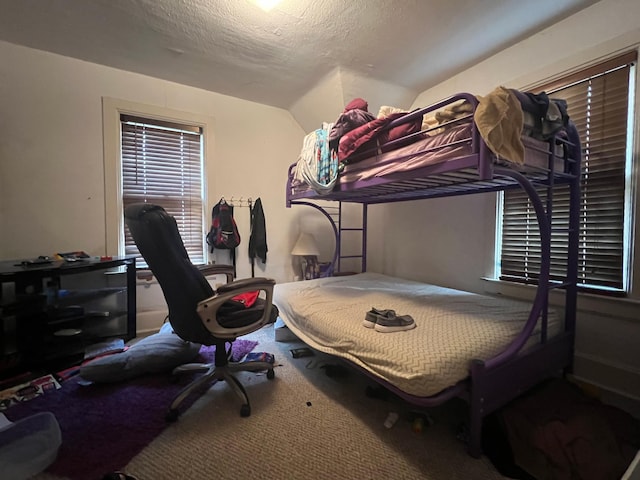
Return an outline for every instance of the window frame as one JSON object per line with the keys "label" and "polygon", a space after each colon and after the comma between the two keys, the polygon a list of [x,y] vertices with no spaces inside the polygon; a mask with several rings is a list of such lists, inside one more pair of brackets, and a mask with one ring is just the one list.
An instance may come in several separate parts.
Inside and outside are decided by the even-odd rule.
{"label": "window frame", "polygon": [[123,255],[125,250],[124,239],[124,224],[122,190],[121,134],[121,115],[128,115],[168,122],[191,125],[202,129],[202,220],[203,242],[203,259],[208,259],[206,242],[204,242],[204,234],[208,228],[206,210],[208,204],[207,195],[207,165],[210,154],[213,150],[213,118],[209,116],[138,103],[109,97],[102,97],[103,123],[103,143],[105,186],[105,238],[107,255]]}
{"label": "window frame", "polygon": [[[579,291],[592,294],[597,297],[633,297],[633,281],[640,273],[634,270],[633,257],[639,247],[634,234],[637,208],[640,201],[636,185],[640,163],[635,148],[640,137],[638,131],[637,113],[640,106],[636,103],[638,84],[640,75],[638,69],[638,53],[635,48],[620,54],[613,55],[607,59],[594,62],[590,65],[578,67],[571,72],[565,72],[525,88],[525,90],[537,93],[544,91],[553,91],[594,74],[596,70],[606,71],[618,65],[633,63],[628,80],[629,84],[627,118],[627,130],[625,162],[622,172],[625,178],[623,201],[625,210],[622,222],[623,233],[622,254],[622,289],[617,289],[588,284],[579,285]],[[532,285],[538,282],[527,282],[501,278],[502,249],[505,200],[505,192],[498,192],[496,203],[496,217],[494,255],[494,271],[493,280],[510,285]]]}

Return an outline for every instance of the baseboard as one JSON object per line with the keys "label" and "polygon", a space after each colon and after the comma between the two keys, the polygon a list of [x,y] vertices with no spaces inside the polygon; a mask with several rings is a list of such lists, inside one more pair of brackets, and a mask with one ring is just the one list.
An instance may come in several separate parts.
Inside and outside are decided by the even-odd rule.
{"label": "baseboard", "polygon": [[635,417],[640,419],[640,372],[634,370],[625,365],[614,364],[586,355],[576,354],[574,358],[574,372],[571,376],[582,388],[605,403],[616,406],[626,411]]}
{"label": "baseboard", "polygon": [[574,373],[575,377],[602,388],[631,398],[640,401],[640,371],[634,369],[630,366],[607,361],[587,354],[576,353],[574,357]]}

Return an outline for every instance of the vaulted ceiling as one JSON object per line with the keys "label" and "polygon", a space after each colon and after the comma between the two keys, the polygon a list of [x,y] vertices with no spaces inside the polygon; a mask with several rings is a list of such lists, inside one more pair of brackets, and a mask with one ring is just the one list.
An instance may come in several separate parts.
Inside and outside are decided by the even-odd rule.
{"label": "vaulted ceiling", "polygon": [[337,68],[349,71],[351,76],[393,84],[417,94],[501,50],[596,2],[591,0],[285,0],[267,13],[248,0],[0,0],[0,40],[22,45],[286,109],[312,89],[320,79]]}

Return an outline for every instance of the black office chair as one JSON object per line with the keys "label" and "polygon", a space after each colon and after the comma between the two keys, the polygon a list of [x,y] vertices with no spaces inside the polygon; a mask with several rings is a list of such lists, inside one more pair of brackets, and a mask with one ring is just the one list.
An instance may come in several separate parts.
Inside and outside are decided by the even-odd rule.
{"label": "black office chair", "polygon": [[[167,421],[175,421],[179,414],[178,407],[192,392],[209,382],[226,381],[243,401],[240,412],[243,417],[249,416],[251,412],[249,399],[245,390],[233,373],[239,371],[267,371],[267,378],[274,379],[273,364],[263,361],[229,362],[231,350],[225,346],[240,336],[253,332],[274,321],[277,316],[277,309],[271,307],[274,280],[265,278],[251,278],[233,281],[233,266],[210,265],[201,270],[191,263],[174,219],[160,206],[149,204],[134,204],[125,208],[125,220],[134,241],[147,264],[161,286],[169,311],[169,320],[175,333],[185,340],[206,345],[215,345],[215,364],[187,364],[176,368],[172,373],[193,372],[204,372],[203,376],[199,377],[179,393],[170,406],[166,417]],[[239,294],[260,291],[260,297],[249,307],[231,299]],[[205,274],[226,274],[228,282],[214,290],[206,279]]]}

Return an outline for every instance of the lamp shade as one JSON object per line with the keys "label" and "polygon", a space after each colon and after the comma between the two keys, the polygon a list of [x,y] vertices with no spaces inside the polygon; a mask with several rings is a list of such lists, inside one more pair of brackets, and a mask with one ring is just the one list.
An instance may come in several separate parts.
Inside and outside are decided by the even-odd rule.
{"label": "lamp shade", "polygon": [[299,236],[291,252],[291,255],[302,256],[318,256],[320,253],[318,249],[317,245],[312,235],[302,232]]}

